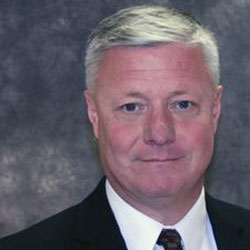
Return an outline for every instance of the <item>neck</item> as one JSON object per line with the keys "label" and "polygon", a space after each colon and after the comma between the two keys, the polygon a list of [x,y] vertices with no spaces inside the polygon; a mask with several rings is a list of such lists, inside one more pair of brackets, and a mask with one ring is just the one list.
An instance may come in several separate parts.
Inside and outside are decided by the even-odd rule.
{"label": "neck", "polygon": [[146,196],[141,197],[129,195],[121,189],[117,189],[111,182],[111,185],[115,191],[123,200],[136,209],[144,214],[161,223],[161,224],[170,226],[175,224],[183,218],[188,212],[199,198],[202,189],[203,181],[201,180],[199,184],[194,187],[187,188],[185,191],[179,192],[177,194],[164,196],[165,197],[144,197]]}

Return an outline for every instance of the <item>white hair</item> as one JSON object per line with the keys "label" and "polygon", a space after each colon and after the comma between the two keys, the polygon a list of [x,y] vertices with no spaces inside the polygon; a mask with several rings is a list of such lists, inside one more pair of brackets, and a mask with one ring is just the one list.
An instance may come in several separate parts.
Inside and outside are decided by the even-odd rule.
{"label": "white hair", "polygon": [[163,43],[175,43],[196,44],[201,46],[208,70],[215,85],[219,85],[219,56],[215,38],[213,33],[198,22],[192,17],[177,10],[162,6],[143,5],[124,9],[102,20],[90,35],[87,44],[85,63],[86,73],[86,85],[88,90],[92,93],[94,93],[94,87],[98,72],[98,65],[100,57],[105,50],[117,46],[134,46],[157,45]]}

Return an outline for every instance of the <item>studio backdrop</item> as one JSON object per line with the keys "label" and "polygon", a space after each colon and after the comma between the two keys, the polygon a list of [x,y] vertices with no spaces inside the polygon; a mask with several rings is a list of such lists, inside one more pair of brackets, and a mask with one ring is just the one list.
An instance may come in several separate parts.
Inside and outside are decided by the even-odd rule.
{"label": "studio backdrop", "polygon": [[92,132],[87,119],[86,108],[82,95],[84,88],[84,59],[87,36],[100,20],[121,8],[144,4],[153,4],[166,5],[179,8],[193,15],[201,22],[214,31],[217,37],[221,58],[221,82],[224,86],[224,91],[221,120],[218,133],[214,157],[210,167],[206,182],[208,191],[216,197],[247,208],[250,202],[250,28],[250,0],[127,0],[0,0],[0,201],[0,236],[11,234],[81,201],[94,187],[102,175]]}

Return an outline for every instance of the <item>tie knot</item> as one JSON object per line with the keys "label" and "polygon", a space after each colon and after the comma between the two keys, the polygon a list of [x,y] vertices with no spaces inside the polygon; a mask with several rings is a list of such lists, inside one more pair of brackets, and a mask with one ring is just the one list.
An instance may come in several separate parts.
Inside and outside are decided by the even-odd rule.
{"label": "tie knot", "polygon": [[158,239],[157,242],[158,245],[162,245],[163,246],[165,250],[181,250],[183,249],[181,243],[181,237],[177,231],[173,229],[163,229],[160,234]]}

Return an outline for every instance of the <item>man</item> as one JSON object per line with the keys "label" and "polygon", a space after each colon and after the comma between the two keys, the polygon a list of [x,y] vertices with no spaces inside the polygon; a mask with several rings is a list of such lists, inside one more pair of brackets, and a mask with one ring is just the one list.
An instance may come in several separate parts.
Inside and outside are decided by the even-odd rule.
{"label": "man", "polygon": [[84,94],[88,108],[88,115],[98,144],[101,161],[105,177],[93,193],[82,203],[17,234],[0,240],[0,249],[39,250],[115,249],[144,250],[180,249],[189,250],[211,250],[250,249],[250,216],[248,211],[214,199],[204,192],[203,179],[213,153],[214,139],[220,114],[220,102],[223,87],[219,84],[219,63],[217,47],[213,34],[190,17],[174,10],[158,6],[139,6],[123,10],[102,21],[91,35],[88,44],[86,59],[86,78],[87,90]]}

